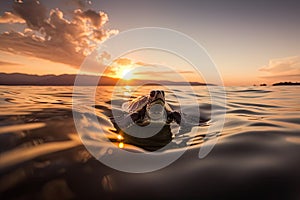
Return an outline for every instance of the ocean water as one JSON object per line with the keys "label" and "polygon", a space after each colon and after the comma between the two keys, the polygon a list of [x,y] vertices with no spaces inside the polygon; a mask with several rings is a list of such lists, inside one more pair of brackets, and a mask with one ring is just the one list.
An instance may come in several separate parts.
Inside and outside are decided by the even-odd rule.
{"label": "ocean water", "polygon": [[[134,141],[123,136],[114,123],[117,117],[122,116],[121,105],[128,100],[147,93],[156,86],[149,86],[137,88],[126,87],[120,90],[111,86],[105,86],[97,88],[94,102],[85,97],[85,92],[92,92],[92,87],[83,87],[73,95],[73,87],[52,86],[0,86],[0,187],[1,199],[130,199],[232,199],[236,198],[251,199],[300,199],[300,87],[226,87],[226,105],[213,105],[206,86],[193,86],[194,93],[188,93],[185,86],[173,86],[165,89],[167,101],[174,110],[180,110],[183,104],[194,111],[199,109],[200,120],[193,121],[193,126],[185,130],[173,123],[162,130],[162,136],[151,140],[142,140]],[[110,145],[135,153],[151,152],[156,150],[165,155],[186,150],[176,161],[161,169],[146,173],[127,173],[109,167],[97,160],[83,143],[86,139],[98,148],[100,156],[110,156],[111,154],[106,147]],[[211,141],[207,135],[211,134],[208,130],[218,121],[219,111],[226,111],[224,127],[216,134],[217,142],[207,156],[199,159],[199,149]],[[78,134],[73,116],[86,116],[88,110],[93,111],[98,123],[84,128],[88,137]],[[72,95],[81,101],[86,110],[77,109],[72,112]],[[166,150],[162,147],[167,144],[171,147]],[[218,95],[218,90],[211,89]],[[78,120],[89,120],[83,117]],[[212,119],[212,114],[218,117]],[[187,117],[193,117],[187,113]]]}

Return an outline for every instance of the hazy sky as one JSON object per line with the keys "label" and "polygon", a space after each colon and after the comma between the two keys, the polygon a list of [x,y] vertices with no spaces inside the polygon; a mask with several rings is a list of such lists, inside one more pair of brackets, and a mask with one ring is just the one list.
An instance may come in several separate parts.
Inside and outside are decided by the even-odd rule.
{"label": "hazy sky", "polygon": [[269,83],[280,81],[300,81],[300,1],[296,0],[277,1],[271,0],[262,1],[258,0],[247,1],[235,0],[209,0],[205,1],[197,0],[178,1],[174,0],[149,1],[137,0],[100,0],[88,1],[72,0],[32,1],[0,1],[0,72],[18,72],[34,74],[53,74],[74,73],[84,58],[92,49],[91,44],[95,44],[116,33],[133,28],[150,26],[170,28],[184,33],[193,38],[207,50],[220,71],[226,85],[250,85],[264,82]]}

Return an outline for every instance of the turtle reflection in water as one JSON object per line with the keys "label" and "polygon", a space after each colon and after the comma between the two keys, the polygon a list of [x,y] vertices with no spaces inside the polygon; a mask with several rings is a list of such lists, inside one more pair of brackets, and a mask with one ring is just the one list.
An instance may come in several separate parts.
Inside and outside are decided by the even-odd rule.
{"label": "turtle reflection in water", "polygon": [[172,109],[165,100],[165,92],[162,90],[153,90],[146,96],[141,96],[129,102],[124,103],[122,106],[123,111],[127,112],[129,114],[117,122],[119,123],[114,123],[116,127],[119,134],[123,135],[125,143],[134,144],[132,145],[138,146],[146,150],[153,151],[160,149],[172,141],[172,135],[170,125],[173,121],[179,124],[183,121],[182,117],[180,113],[172,110]]}

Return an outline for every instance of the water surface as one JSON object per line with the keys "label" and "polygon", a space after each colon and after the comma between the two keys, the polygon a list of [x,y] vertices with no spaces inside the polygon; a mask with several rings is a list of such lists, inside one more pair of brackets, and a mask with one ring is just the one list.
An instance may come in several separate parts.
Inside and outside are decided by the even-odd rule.
{"label": "water surface", "polygon": [[[72,109],[72,87],[0,86],[0,192],[3,199],[51,199],[55,197],[61,199],[72,199],[95,198],[102,199],[121,198],[147,199],[160,198],[193,198],[198,199],[225,198],[294,199],[300,199],[300,134],[300,87],[226,87],[226,106],[216,105],[218,109],[211,110],[211,100],[206,87],[200,86],[192,87],[197,92],[189,94],[184,86],[174,86],[166,90],[166,99],[174,110],[180,110],[179,101],[191,107],[199,106],[202,122],[182,134],[178,134],[180,127],[175,124],[171,124],[170,129],[173,138],[171,147],[175,150],[180,150],[182,144],[190,146],[183,156],[169,166],[160,170],[149,173],[133,174],[117,171],[102,164],[93,157],[82,144],[74,124]],[[134,151],[149,151],[141,145],[128,144],[118,138],[119,133],[112,122],[112,108],[117,110],[121,108],[122,103],[129,99],[148,93],[153,86],[142,87],[130,95],[131,88],[127,86],[128,93],[113,87],[108,86],[97,88],[95,106],[90,99],[85,99],[85,92],[93,89],[89,87],[82,87],[82,93],[78,92],[73,96],[81,99],[86,108],[94,110],[103,131],[100,133],[92,129],[88,129],[91,138],[108,137],[117,147],[123,142],[122,148]],[[198,158],[199,148],[206,143],[205,137],[210,127],[217,122],[210,118],[212,111],[218,116],[219,111],[226,109],[226,117],[223,129],[219,134],[218,142],[209,155],[202,159]],[[190,104],[195,98],[199,105]],[[219,90],[212,90],[218,95]],[[154,142],[147,145],[153,146]],[[113,96],[112,91],[116,92]]]}

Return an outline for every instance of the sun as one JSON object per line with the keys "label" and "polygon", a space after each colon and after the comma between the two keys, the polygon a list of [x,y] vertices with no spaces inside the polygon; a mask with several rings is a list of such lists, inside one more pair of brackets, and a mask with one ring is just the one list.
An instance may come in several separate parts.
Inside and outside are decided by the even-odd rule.
{"label": "sun", "polygon": [[132,77],[131,69],[129,68],[125,68],[121,71],[120,76],[120,78],[127,80],[130,80]]}

